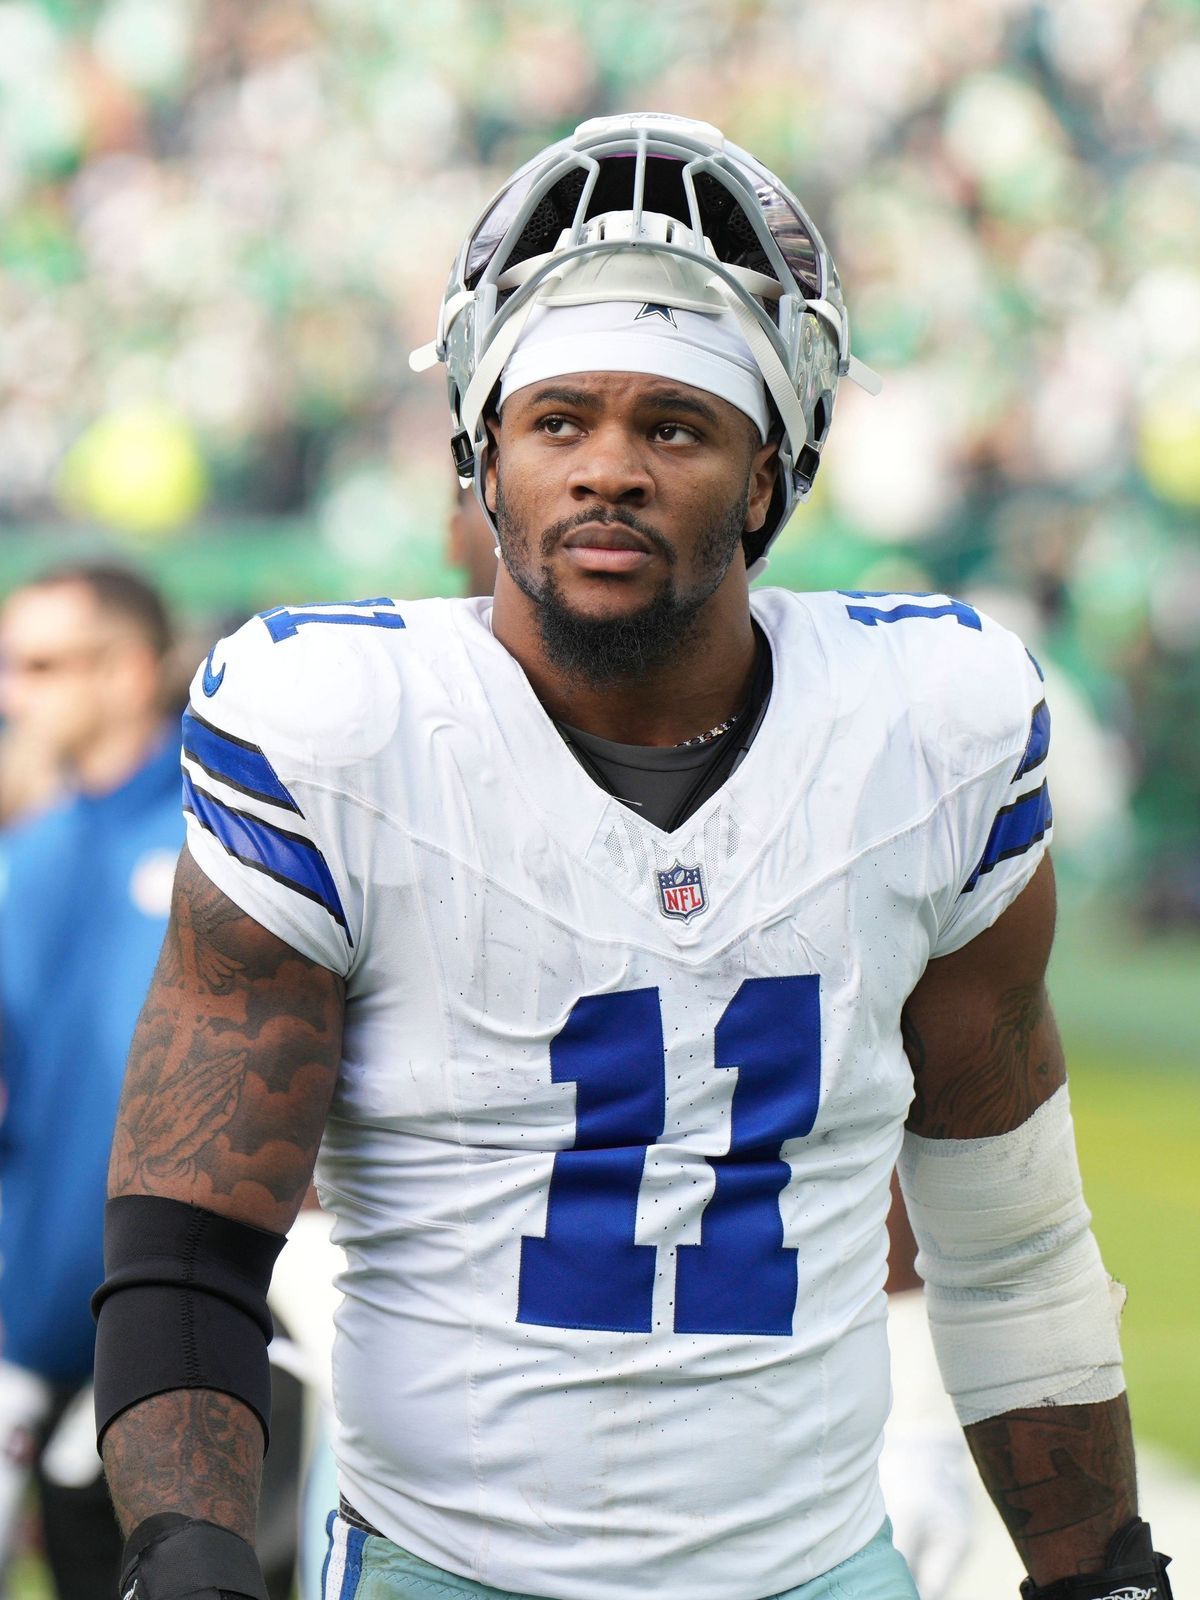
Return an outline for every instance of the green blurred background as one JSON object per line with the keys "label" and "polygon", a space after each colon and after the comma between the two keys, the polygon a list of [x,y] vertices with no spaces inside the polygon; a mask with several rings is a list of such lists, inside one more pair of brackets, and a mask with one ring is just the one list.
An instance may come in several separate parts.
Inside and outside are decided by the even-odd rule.
{"label": "green blurred background", "polygon": [[520,160],[588,115],[645,105],[710,119],[784,173],[829,233],[845,281],[857,352],[886,375],[880,400],[844,390],[818,491],[781,538],[769,580],[800,586],[952,588],[1015,623],[1050,667],[1058,722],[1059,855],[1072,872],[1131,894],[1152,926],[1195,924],[1200,911],[1200,12],[1197,0],[666,0],[651,7],[628,0],[254,0],[0,0],[0,588],[59,554],[113,542],[153,569],[198,630],[266,603],[389,589],[408,596],[452,588],[440,534],[452,484],[438,376],[409,373],[406,352],[430,337],[452,249],[493,188]]}
{"label": "green blurred background", "polygon": [[[1127,1376],[1137,1438],[1162,1444],[1200,1474],[1200,1274],[1196,1273],[1200,1222],[1200,1072],[1200,1021],[1197,1004],[1197,948],[1194,939],[1180,932],[1146,941],[1118,902],[1067,896],[1051,970],[1051,988],[1069,1056],[1072,1100],[1086,1191],[1107,1267],[1130,1290],[1122,1327]],[[1200,1532],[1200,1490],[1196,1497],[1196,1528]]]}
{"label": "green blurred background", "polygon": [[59,558],[113,549],[157,574],[191,631],[197,655],[228,619],[270,603],[383,592],[409,596],[454,590],[441,539],[453,488],[440,380],[408,372],[406,352],[431,337],[446,270],[460,236],[514,164],[588,115],[646,106],[710,119],[785,175],[828,234],[845,282],[856,351],[886,378],[878,401],[843,390],[818,490],[781,537],[768,580],[803,587],[952,588],[1018,627],[1046,668],[1057,725],[1052,770],[1065,913],[1054,982],[1075,1062],[1076,1103],[1091,1197],[1111,1265],[1133,1288],[1126,1329],[1138,1428],[1200,1465],[1199,962],[1200,888],[1200,6],[1193,0],[604,0],[0,0],[0,589]]}

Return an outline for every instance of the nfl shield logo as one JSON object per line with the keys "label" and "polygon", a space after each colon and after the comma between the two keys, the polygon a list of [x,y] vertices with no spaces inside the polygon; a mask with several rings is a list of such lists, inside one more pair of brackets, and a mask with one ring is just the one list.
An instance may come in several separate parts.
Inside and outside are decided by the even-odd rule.
{"label": "nfl shield logo", "polygon": [[686,922],[706,908],[707,902],[701,867],[685,867],[677,861],[670,869],[656,872],[661,912],[667,917],[680,919]]}

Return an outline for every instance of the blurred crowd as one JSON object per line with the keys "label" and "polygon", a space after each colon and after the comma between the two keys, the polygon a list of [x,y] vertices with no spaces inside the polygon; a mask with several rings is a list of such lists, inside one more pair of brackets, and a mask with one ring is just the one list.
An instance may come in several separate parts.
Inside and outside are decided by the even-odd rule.
{"label": "blurred crowd", "polygon": [[[956,589],[1016,623],[1060,677],[1078,798],[1068,809],[1088,871],[1136,868],[1154,921],[1200,920],[1200,2],[1184,0],[557,0],[0,0],[0,577],[7,543],[83,524],[150,541],[169,589],[203,529],[246,517],[295,528],[354,587],[432,588],[448,580],[439,552],[452,486],[438,380],[409,374],[406,353],[430,337],[448,262],[466,226],[517,162],[588,115],[646,106],[707,118],[782,173],[827,230],[846,285],[856,352],[886,375],[878,401],[843,391],[824,477],[781,541],[771,578],[796,585]],[[251,599],[306,598],[294,543],[278,586]],[[245,599],[232,571],[230,605]]]}

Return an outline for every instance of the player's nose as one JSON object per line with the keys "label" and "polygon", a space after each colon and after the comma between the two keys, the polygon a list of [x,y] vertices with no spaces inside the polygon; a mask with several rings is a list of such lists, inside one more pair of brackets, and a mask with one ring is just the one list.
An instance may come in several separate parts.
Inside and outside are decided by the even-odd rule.
{"label": "player's nose", "polygon": [[573,497],[579,500],[599,499],[610,504],[646,504],[653,492],[653,479],[648,469],[642,439],[631,430],[618,424],[593,427],[579,446],[571,467],[569,487]]}

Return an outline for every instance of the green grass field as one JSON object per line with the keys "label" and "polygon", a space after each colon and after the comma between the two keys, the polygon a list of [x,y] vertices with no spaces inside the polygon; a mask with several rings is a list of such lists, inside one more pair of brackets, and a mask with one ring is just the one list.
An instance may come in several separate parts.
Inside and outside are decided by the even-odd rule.
{"label": "green grass field", "polygon": [[1200,940],[1180,934],[1145,941],[1117,905],[1074,897],[1068,888],[1060,902],[1060,928],[1050,974],[1051,991],[1067,1047],[1073,1106],[1086,1191],[1106,1265],[1130,1290],[1123,1323],[1123,1343],[1136,1436],[1166,1447],[1200,1473],[1200,1003]]}
{"label": "green grass field", "polygon": [[1071,1052],[1072,1101],[1087,1196],[1107,1267],[1130,1290],[1122,1328],[1127,1376],[1136,1434],[1166,1446],[1200,1472],[1200,1174],[1200,1072],[1152,1065],[1124,1054],[1110,1058],[1079,1046]]}

